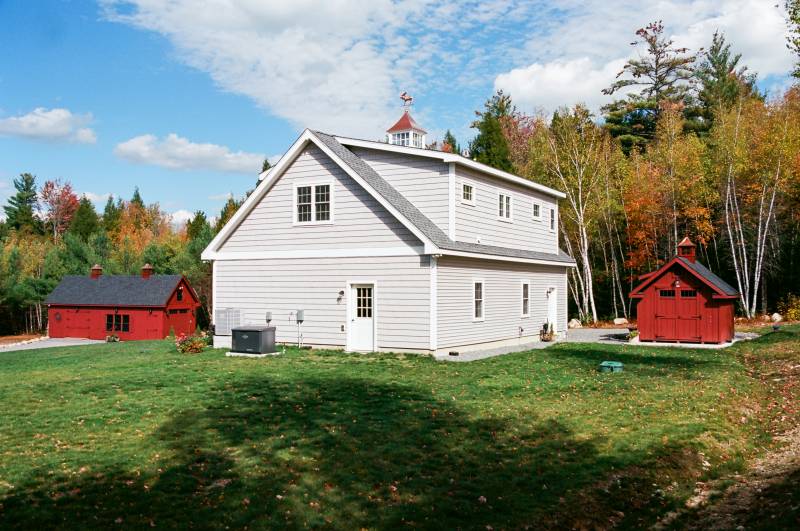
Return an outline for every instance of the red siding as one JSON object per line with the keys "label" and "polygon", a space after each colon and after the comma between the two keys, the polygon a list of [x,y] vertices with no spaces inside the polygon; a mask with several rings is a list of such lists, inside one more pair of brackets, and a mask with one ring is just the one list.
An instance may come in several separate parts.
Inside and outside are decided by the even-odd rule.
{"label": "red siding", "polygon": [[[54,338],[67,337],[75,337],[101,340],[113,333],[119,336],[121,340],[164,339],[173,330],[176,335],[193,333],[196,328],[195,312],[199,304],[185,280],[177,286],[183,289],[182,301],[178,301],[177,288],[170,298],[165,308],[74,306],[52,305],[48,308],[49,336]],[[106,331],[107,315],[128,316],[128,331],[118,330]]]}
{"label": "red siding", "polygon": [[640,341],[668,341],[696,343],[718,343],[730,341],[734,335],[733,322],[735,299],[714,299],[714,291],[680,266],[676,265],[664,272],[643,291],[637,305],[637,316]]}

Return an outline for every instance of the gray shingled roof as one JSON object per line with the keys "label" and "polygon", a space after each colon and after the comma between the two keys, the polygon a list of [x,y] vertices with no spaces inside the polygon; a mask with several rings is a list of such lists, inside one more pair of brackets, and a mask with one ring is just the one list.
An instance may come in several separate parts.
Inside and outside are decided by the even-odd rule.
{"label": "gray shingled roof", "polygon": [[47,298],[45,302],[49,304],[115,306],[141,306],[160,307],[164,306],[182,278],[182,275],[153,275],[147,279],[137,276],[116,275],[102,276],[96,279],[86,276],[69,275],[64,277],[59,284]]}
{"label": "gray shingled roof", "polygon": [[456,251],[514,258],[551,261],[571,265],[575,263],[571,257],[560,249],[558,253],[549,253],[516,249],[451,240],[443,231],[384,179],[370,166],[359,157],[336,140],[333,136],[317,131],[312,131],[314,135],[346,164],[354,171],[432,242],[443,251]]}
{"label": "gray shingled roof", "polygon": [[707,280],[723,293],[729,296],[738,296],[739,294],[738,290],[726,282],[699,262],[692,262],[684,257],[679,257],[679,260],[686,266]]}

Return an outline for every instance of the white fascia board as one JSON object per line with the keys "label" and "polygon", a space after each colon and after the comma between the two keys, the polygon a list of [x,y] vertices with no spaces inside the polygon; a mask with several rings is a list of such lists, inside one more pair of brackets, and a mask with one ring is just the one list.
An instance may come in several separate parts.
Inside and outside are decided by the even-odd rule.
{"label": "white fascia board", "polygon": [[309,141],[316,141],[307,128],[294,143],[287,152],[274,167],[267,171],[268,177],[262,180],[237,211],[212,240],[201,254],[201,260],[213,260],[212,256],[234,231],[245,217],[257,204],[303,150]]}
{"label": "white fascia board", "polygon": [[400,146],[386,143],[335,136],[336,140],[345,145],[398,153],[437,159],[447,163],[456,163],[482,173],[491,175],[522,186],[533,189],[542,193],[562,199],[566,197],[564,193],[551,188],[475,161],[457,154],[443,152],[419,148]]}
{"label": "white fascia board", "polygon": [[230,251],[209,253],[207,260],[223,261],[234,260],[275,259],[320,258],[384,257],[403,256],[419,256],[424,254],[424,248],[420,246],[400,246],[379,248],[372,247],[364,248],[340,248],[318,249],[277,250],[267,251]]}
{"label": "white fascia board", "polygon": [[445,256],[454,256],[490,260],[535,264],[540,265],[556,266],[568,268],[572,267],[576,267],[576,263],[567,263],[556,261],[523,258],[498,255],[467,252],[462,251],[442,250],[441,254]]}

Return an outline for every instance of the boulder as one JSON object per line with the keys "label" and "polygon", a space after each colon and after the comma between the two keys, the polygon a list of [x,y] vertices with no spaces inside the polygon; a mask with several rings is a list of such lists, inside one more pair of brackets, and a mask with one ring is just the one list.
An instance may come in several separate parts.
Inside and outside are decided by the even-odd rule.
{"label": "boulder", "polygon": [[783,317],[778,313],[773,313],[771,316],[771,321],[775,323],[777,323],[783,321]]}
{"label": "boulder", "polygon": [[630,323],[628,321],[626,318],[618,317],[620,318],[616,318],[613,320],[613,324],[618,326],[622,325],[626,325]]}
{"label": "boulder", "polygon": [[581,322],[577,319],[573,318],[568,323],[568,328],[571,329],[578,328],[582,328],[582,326]]}

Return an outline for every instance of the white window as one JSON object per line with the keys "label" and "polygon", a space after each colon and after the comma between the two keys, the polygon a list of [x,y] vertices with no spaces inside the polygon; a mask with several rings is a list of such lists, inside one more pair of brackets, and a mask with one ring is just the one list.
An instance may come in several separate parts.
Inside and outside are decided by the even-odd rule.
{"label": "white window", "polygon": [[324,184],[301,184],[295,185],[294,201],[295,207],[295,224],[333,223],[333,206],[332,186],[329,182]]}
{"label": "white window", "polygon": [[527,281],[523,281],[521,284],[521,317],[529,317],[530,313],[530,283]]}
{"label": "white window", "polygon": [[535,202],[533,202],[532,213],[533,220],[540,221],[542,217],[542,207],[541,203]]}
{"label": "white window", "polygon": [[484,321],[484,299],[485,295],[484,288],[484,280],[473,280],[473,321]]}
{"label": "white window", "polygon": [[550,225],[549,227],[551,232],[555,232],[556,228],[556,212],[555,208],[551,208],[550,211]]}
{"label": "white window", "polygon": [[512,221],[512,199],[510,195],[499,193],[498,196],[498,219],[505,221]]}
{"label": "white window", "polygon": [[396,145],[405,146],[410,146],[410,132],[402,132],[393,134],[393,139],[392,143]]}
{"label": "white window", "polygon": [[462,183],[462,203],[474,206],[475,204],[475,189],[473,185],[468,183]]}

